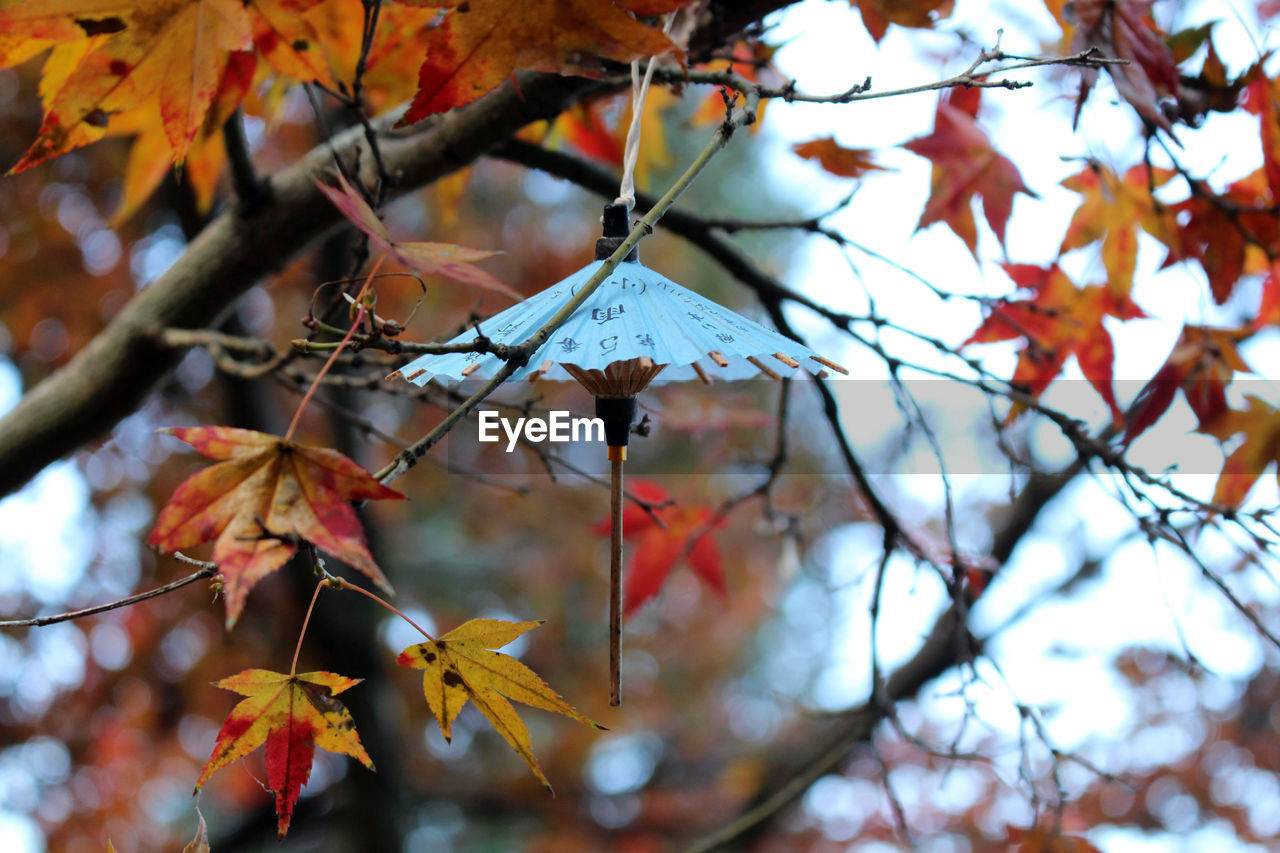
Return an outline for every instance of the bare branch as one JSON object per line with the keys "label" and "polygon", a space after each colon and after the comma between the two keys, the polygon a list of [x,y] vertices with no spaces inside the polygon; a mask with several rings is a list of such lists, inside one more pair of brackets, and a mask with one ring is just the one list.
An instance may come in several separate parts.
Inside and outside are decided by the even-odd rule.
{"label": "bare branch", "polygon": [[218,568],[215,563],[200,561],[188,557],[176,551],[173,555],[181,561],[199,567],[196,571],[185,577],[160,587],[115,601],[78,610],[48,616],[14,620],[0,621],[0,628],[25,627],[38,627],[77,619],[125,607],[169,593],[202,579],[211,578],[218,574]]}

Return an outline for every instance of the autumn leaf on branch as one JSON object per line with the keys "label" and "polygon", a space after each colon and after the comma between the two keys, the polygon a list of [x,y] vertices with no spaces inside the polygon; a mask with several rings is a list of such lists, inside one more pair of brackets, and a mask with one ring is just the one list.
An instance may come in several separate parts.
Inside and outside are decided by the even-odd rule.
{"label": "autumn leaf on branch", "polygon": [[1159,169],[1149,172],[1144,164],[1128,169],[1123,179],[1104,165],[1092,161],[1084,170],[1062,181],[1062,186],[1083,196],[1083,200],[1074,213],[1059,250],[1060,254],[1087,246],[1098,241],[1102,241],[1102,259],[1108,275],[1108,288],[1119,298],[1126,298],[1131,291],[1138,247],[1138,231],[1140,227],[1176,254],[1178,244],[1178,229],[1173,210],[1154,198],[1153,191],[1167,182],[1174,174],[1171,170]]}
{"label": "autumn leaf on branch", "polygon": [[531,670],[515,658],[492,650],[506,645],[542,623],[537,621],[515,623],[491,619],[472,619],[437,639],[404,648],[397,660],[398,664],[424,670],[424,694],[446,740],[451,740],[451,724],[469,699],[494,728],[525,761],[545,787],[552,789],[532,752],[532,743],[527,729],[508,699],[563,715],[600,729],[605,728],[577,712]]}
{"label": "autumn leaf on branch", "polygon": [[1171,405],[1178,391],[1182,392],[1187,402],[1199,420],[1199,430],[1206,431],[1219,416],[1227,412],[1226,387],[1232,381],[1235,372],[1251,372],[1238,351],[1237,345],[1253,333],[1248,329],[1223,329],[1189,325],[1184,328],[1177,343],[1162,367],[1140,392],[1133,405],[1123,439],[1126,445],[1157,421]]}
{"label": "autumn leaf on branch", "polygon": [[976,256],[977,234],[972,205],[976,197],[981,197],[985,218],[1003,247],[1006,227],[1012,211],[1014,194],[1019,192],[1037,197],[1024,183],[1016,166],[993,148],[986,134],[976,123],[977,89],[967,92],[957,89],[939,98],[933,131],[930,135],[913,139],[903,144],[903,148],[932,161],[931,192],[917,225],[917,231],[937,222],[945,222]]}
{"label": "autumn leaf on branch", "polygon": [[361,681],[322,671],[290,675],[259,669],[250,669],[216,682],[216,686],[248,696],[233,708],[218,734],[212,754],[202,770],[195,786],[196,793],[216,771],[265,744],[267,783],[275,795],[279,838],[285,838],[300,791],[309,778],[315,746],[355,758],[373,771],[373,765],[360,740],[349,712],[335,697]]}
{"label": "autumn leaf on branch", "polygon": [[[224,72],[236,53],[253,51],[281,73],[292,78],[334,84],[325,59],[317,48],[315,31],[301,14],[318,0],[170,0],[140,5],[117,0],[27,0],[0,8],[0,30],[12,37],[56,44],[91,40],[91,46],[47,101],[44,118],[37,140],[15,168],[17,172],[83,144],[94,129],[105,127],[112,115],[129,110],[156,95],[173,162],[182,163],[223,83]],[[25,51],[0,56],[0,65],[10,64]]]}
{"label": "autumn leaf on branch", "polygon": [[1179,254],[1170,256],[1166,264],[1181,260],[1193,260],[1204,268],[1214,300],[1221,305],[1227,301],[1246,272],[1256,272],[1250,268],[1249,248],[1260,249],[1259,255],[1280,256],[1280,225],[1271,209],[1271,197],[1263,170],[1259,169],[1252,174],[1227,186],[1223,192],[1214,194],[1204,183],[1189,198],[1171,207],[1178,220],[1178,240]]}
{"label": "autumn leaf on branch", "polygon": [[[183,164],[183,179],[190,187],[198,210],[204,214],[211,209],[226,156],[223,127],[251,87],[257,62],[254,55],[248,51],[231,54],[216,96],[206,114],[204,124],[189,148]],[[107,131],[108,136],[135,134],[124,173],[120,205],[112,218],[117,224],[132,216],[153,193],[173,167],[170,162],[170,145],[158,113],[158,103],[153,97],[138,107],[111,118]]]}
{"label": "autumn leaf on branch", "polygon": [[1228,410],[1200,430],[1225,442],[1238,434],[1244,433],[1244,440],[1225,460],[1215,487],[1213,502],[1228,506],[1240,505],[1269,464],[1280,461],[1280,409],[1253,395],[1246,395],[1247,406],[1245,410]]}
{"label": "autumn leaf on branch", "polygon": [[392,240],[384,224],[373,209],[341,173],[336,173],[337,188],[315,179],[316,186],[343,214],[354,226],[369,237],[371,245],[377,250],[388,255],[407,267],[425,275],[440,275],[462,283],[494,290],[516,300],[521,299],[520,294],[474,264],[498,253],[491,251],[465,248],[454,244],[427,242],[398,242]]}
{"label": "autumn leaf on branch", "polygon": [[887,167],[877,164],[874,160],[874,152],[867,149],[854,149],[842,147],[831,135],[801,143],[797,143],[792,146],[792,151],[802,158],[816,161],[826,171],[836,176],[850,178],[860,178],[870,171],[893,171]]}
{"label": "autumn leaf on branch", "polygon": [[[712,507],[675,505],[671,503],[669,494],[660,485],[644,480],[633,480],[628,487],[629,493],[654,507],[650,513],[634,503],[628,503],[623,512],[623,529],[634,544],[634,556],[627,575],[624,599],[624,615],[629,616],[657,595],[678,562],[685,557],[697,577],[718,596],[723,598],[727,595],[721,554],[709,530],[717,525]],[[609,535],[609,523],[607,519],[595,525],[597,535]]]}
{"label": "autumn leaf on branch", "polygon": [[[1161,101],[1178,99],[1179,81],[1173,53],[1165,41],[1166,36],[1155,23],[1151,15],[1152,0],[1075,0],[1064,9],[1076,26],[1072,46],[1073,53],[1093,49],[1102,57],[1124,61],[1107,65],[1107,69],[1119,94],[1149,124],[1172,133],[1172,126],[1161,107]],[[1076,106],[1075,121],[1098,76],[1097,68],[1082,68],[1081,84]]]}
{"label": "autumn leaf on branch", "polygon": [[[1005,264],[1003,268],[1019,287],[1034,294],[1028,299],[1002,300],[962,346],[1012,340],[1023,340],[1011,384],[1037,399],[1074,354],[1081,370],[1109,407],[1117,425],[1124,419],[1112,388],[1114,352],[1112,339],[1102,321],[1105,315],[1124,320],[1144,317],[1142,310],[1125,296],[1117,296],[1104,286],[1094,285],[1078,288],[1056,264],[1046,268],[1025,264]],[[1015,402],[1008,416],[1010,420],[1026,409],[1025,405]]]}
{"label": "autumn leaf on branch", "polygon": [[517,69],[599,77],[601,57],[623,63],[675,50],[675,45],[659,30],[640,23],[628,13],[654,15],[669,12],[689,4],[690,0],[523,0],[515,5],[504,0],[455,0],[443,23],[426,38],[426,58],[419,72],[419,89],[400,124],[412,124],[430,115],[468,104],[500,85]]}
{"label": "autumn leaf on branch", "polygon": [[221,462],[185,479],[161,512],[147,543],[168,552],[215,540],[212,559],[220,568],[226,600],[228,628],[235,623],[253,586],[295,554],[300,538],[351,565],[385,588],[389,585],[368,550],[362,527],[350,501],[397,498],[404,496],[383,485],[353,461],[334,450],[302,446],[269,434],[227,427],[172,428],[164,431],[189,443],[201,454]]}

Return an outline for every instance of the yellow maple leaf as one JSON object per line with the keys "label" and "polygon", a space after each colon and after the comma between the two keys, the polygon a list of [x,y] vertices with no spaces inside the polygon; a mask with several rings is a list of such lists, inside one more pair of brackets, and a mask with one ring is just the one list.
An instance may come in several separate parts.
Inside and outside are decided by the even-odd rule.
{"label": "yellow maple leaf", "polygon": [[292,78],[334,84],[322,51],[317,49],[315,31],[300,13],[317,0],[154,0],[139,3],[126,0],[25,0],[0,7],[0,31],[6,35],[0,46],[0,64],[9,64],[31,53],[24,43],[73,47],[45,69],[45,76],[60,85],[44,82],[45,116],[37,139],[13,171],[20,171],[85,143],[113,117],[156,97],[174,162],[182,162],[223,86],[224,74],[237,55],[261,56],[277,71]]}
{"label": "yellow maple leaf", "polygon": [[599,729],[605,728],[579,713],[569,705],[534,672],[515,658],[492,650],[510,643],[529,630],[540,625],[540,621],[512,622],[490,619],[472,619],[437,639],[407,647],[396,660],[399,664],[424,670],[424,695],[447,741],[451,736],[451,724],[469,699],[514,750],[522,757],[544,786],[552,788],[533,754],[528,730],[508,699],[561,714]]}
{"label": "yellow maple leaf", "polygon": [[321,671],[293,675],[252,668],[216,682],[216,686],[248,696],[233,708],[219,732],[211,755],[196,783],[196,792],[219,769],[264,745],[268,785],[275,794],[279,837],[283,838],[287,832],[298,795],[309,777],[315,746],[355,758],[372,770],[373,765],[360,740],[349,712],[334,696],[358,684],[359,680]]}

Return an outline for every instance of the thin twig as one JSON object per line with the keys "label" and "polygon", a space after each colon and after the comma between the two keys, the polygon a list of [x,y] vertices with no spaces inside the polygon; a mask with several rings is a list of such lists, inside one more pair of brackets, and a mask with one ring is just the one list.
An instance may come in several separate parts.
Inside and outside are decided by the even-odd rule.
{"label": "thin twig", "polygon": [[81,618],[128,606],[169,593],[202,579],[211,578],[219,573],[216,563],[197,561],[176,551],[174,556],[182,562],[199,566],[197,570],[188,576],[151,590],[108,603],[54,615],[27,619],[0,621],[0,628],[23,627],[38,627]]}
{"label": "thin twig", "polygon": [[[985,51],[963,72],[945,79],[901,88],[873,91],[869,76],[841,92],[827,95],[804,94],[795,90],[795,80],[780,87],[765,87],[733,71],[688,71],[681,69],[658,69],[654,79],[673,84],[691,83],[721,86],[745,93],[752,93],[763,99],[777,98],[790,102],[844,104],[862,101],[890,98],[950,88],[993,88],[1016,89],[1031,86],[1031,82],[987,79],[991,76],[1040,67],[1057,66],[1096,68],[1127,64],[1125,60],[1107,58],[1100,55],[1094,47],[1069,56],[1030,58],[1009,56],[999,51],[991,52]],[[1017,60],[980,71],[982,64]]]}

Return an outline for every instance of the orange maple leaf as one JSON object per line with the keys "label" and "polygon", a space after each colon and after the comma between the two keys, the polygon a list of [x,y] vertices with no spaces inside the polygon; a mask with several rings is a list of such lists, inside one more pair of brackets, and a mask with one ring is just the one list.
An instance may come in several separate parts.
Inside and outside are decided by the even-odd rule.
{"label": "orange maple leaf", "polygon": [[858,7],[862,17],[864,26],[877,44],[884,37],[889,24],[912,28],[931,28],[936,21],[951,14],[954,7],[954,0],[850,0],[850,5]]}
{"label": "orange maple leaf", "polygon": [[[39,136],[14,170],[20,171],[84,143],[83,135],[106,126],[110,116],[130,109],[156,95],[174,162],[181,162],[200,130],[220,88],[228,64],[235,53],[255,50],[277,70],[288,76],[333,84],[327,63],[314,45],[315,31],[300,14],[317,0],[163,0],[145,5],[116,0],[27,0],[0,8],[0,30],[12,37],[40,40],[48,45],[89,40],[93,43],[48,100]],[[3,55],[0,60],[11,63],[13,56]]]}
{"label": "orange maple leaf", "polygon": [[517,69],[584,76],[599,76],[599,57],[626,62],[675,50],[675,45],[659,30],[640,23],[627,12],[634,9],[650,15],[673,11],[691,0],[629,0],[524,0],[516,5],[504,0],[456,0],[445,5],[453,7],[441,25],[430,32],[426,40],[426,58],[419,72],[419,89],[400,124],[407,124],[473,101],[500,85]]}
{"label": "orange maple leaf", "polygon": [[552,788],[534,756],[528,730],[508,699],[561,714],[600,729],[605,728],[579,713],[569,705],[533,671],[515,658],[492,650],[509,644],[526,632],[542,624],[538,621],[512,622],[490,619],[472,619],[438,638],[404,648],[397,660],[398,664],[424,670],[424,694],[446,740],[451,740],[451,725],[465,704],[470,700],[495,729],[524,760],[545,787]]}
{"label": "orange maple leaf", "polygon": [[903,148],[932,161],[931,192],[917,225],[918,230],[936,222],[945,222],[965,243],[976,257],[977,235],[972,206],[975,197],[981,196],[985,218],[1002,246],[1015,195],[1019,192],[1037,197],[1024,183],[1015,165],[1008,158],[996,151],[975,120],[977,101],[972,92],[962,94],[949,94],[939,98],[933,131],[930,135],[913,139],[903,144]]}
{"label": "orange maple leaf", "polygon": [[[1118,297],[1105,287],[1097,285],[1078,288],[1056,264],[1046,268],[1024,264],[1006,264],[1002,266],[1019,287],[1035,294],[1029,299],[1003,300],[995,306],[981,325],[962,345],[1022,339],[1023,344],[1011,383],[1036,399],[1059,374],[1068,358],[1074,355],[1081,370],[1109,407],[1117,424],[1123,420],[1112,387],[1114,353],[1112,338],[1102,322],[1104,315],[1126,320],[1144,317],[1144,313],[1125,296]],[[1016,402],[1008,415],[1011,420],[1026,408]]]}
{"label": "orange maple leaf", "polygon": [[354,757],[371,770],[375,769],[359,738],[349,711],[334,697],[361,681],[322,671],[290,675],[259,669],[250,669],[216,682],[216,686],[248,696],[232,709],[219,732],[211,755],[194,786],[197,793],[214,772],[265,744],[266,782],[275,795],[279,839],[285,838],[300,791],[309,778],[315,747]]}
{"label": "orange maple leaf", "polygon": [[870,170],[889,171],[891,170],[874,162],[874,152],[866,149],[852,149],[841,146],[832,135],[802,143],[796,143],[792,147],[793,152],[804,159],[816,160],[822,168],[833,175],[849,178],[860,178]]}
{"label": "orange maple leaf", "polygon": [[392,240],[384,224],[372,208],[340,172],[335,177],[339,187],[332,187],[318,180],[314,181],[317,187],[344,215],[351,223],[368,236],[373,246],[408,267],[424,274],[438,274],[466,284],[494,290],[516,300],[521,299],[520,294],[474,264],[498,253],[491,251],[465,248],[454,244],[427,242],[400,242]]}
{"label": "orange maple leaf", "polygon": [[212,559],[220,568],[226,600],[228,628],[236,622],[251,588],[296,553],[298,539],[303,539],[355,567],[384,588],[389,585],[368,551],[362,527],[349,501],[405,497],[380,483],[353,461],[332,449],[301,446],[269,434],[227,427],[200,427],[163,430],[191,444],[201,454],[221,461],[186,479],[161,512],[147,542],[167,552],[214,540]]}
{"label": "orange maple leaf", "polygon": [[1241,433],[1245,434],[1244,440],[1225,460],[1215,487],[1213,502],[1229,506],[1239,506],[1270,463],[1280,461],[1280,410],[1254,395],[1245,395],[1249,406],[1244,410],[1228,410],[1200,429],[1224,442]]}
{"label": "orange maple leaf", "polygon": [[[206,114],[204,124],[188,150],[183,166],[184,178],[190,184],[198,211],[205,214],[212,207],[219,177],[226,160],[223,126],[249,90],[257,64],[255,55],[246,51],[232,54],[224,71],[223,79],[213,103]],[[153,97],[126,112],[112,116],[106,132],[108,136],[135,134],[123,178],[120,204],[112,219],[118,225],[134,214],[151,195],[171,171],[171,147],[160,115],[158,101]]]}
{"label": "orange maple leaf", "polygon": [[[382,3],[378,16],[378,25],[367,57],[364,80],[367,102],[372,115],[411,98],[416,90],[416,73],[421,63],[421,55],[417,46],[439,22],[439,8],[401,3]],[[315,29],[336,77],[345,81],[353,81],[356,66],[363,52],[363,4],[346,0],[320,0],[317,4],[306,11],[305,16]]]}
{"label": "orange maple leaf", "polygon": [[1085,197],[1073,215],[1059,250],[1063,253],[1087,246],[1097,241],[1102,241],[1102,260],[1108,274],[1108,287],[1119,297],[1126,297],[1131,292],[1137,253],[1139,227],[1176,252],[1178,246],[1177,225],[1172,209],[1157,202],[1151,193],[1170,179],[1174,174],[1171,170],[1157,169],[1150,173],[1144,164],[1129,168],[1122,181],[1111,169],[1094,162],[1077,174],[1062,181],[1062,186]]}
{"label": "orange maple leaf", "polygon": [[[709,533],[710,529],[721,524],[712,508],[670,504],[670,495],[660,486],[647,480],[633,480],[628,486],[629,493],[656,507],[651,514],[633,503],[628,503],[623,512],[623,529],[636,543],[634,556],[626,579],[624,615],[629,616],[658,594],[676,564],[685,556],[697,577],[722,599],[727,595],[722,558],[719,549]],[[595,533],[609,535],[609,523],[607,519],[595,525]]]}

